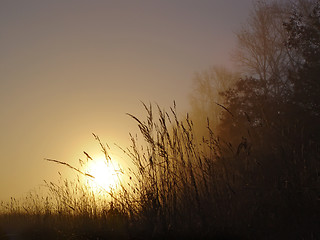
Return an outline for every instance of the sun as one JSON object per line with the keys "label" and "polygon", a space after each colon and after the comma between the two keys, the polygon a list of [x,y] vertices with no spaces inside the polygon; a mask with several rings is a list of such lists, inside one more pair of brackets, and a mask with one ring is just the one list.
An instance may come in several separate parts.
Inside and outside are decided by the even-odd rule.
{"label": "sun", "polygon": [[92,176],[93,177],[89,179],[88,183],[91,188],[96,191],[112,191],[116,189],[120,183],[121,173],[121,169],[120,167],[115,161],[102,159],[93,159],[93,160],[89,162],[87,166],[86,173]]}

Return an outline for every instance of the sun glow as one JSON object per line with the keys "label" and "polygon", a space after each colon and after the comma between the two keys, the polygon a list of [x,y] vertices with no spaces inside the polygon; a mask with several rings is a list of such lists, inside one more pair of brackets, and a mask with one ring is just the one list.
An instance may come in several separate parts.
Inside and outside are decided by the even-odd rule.
{"label": "sun glow", "polygon": [[95,159],[88,163],[87,169],[86,173],[91,175],[93,177],[88,180],[88,182],[89,186],[95,191],[100,191],[107,192],[116,190],[120,183],[121,173],[122,172],[120,166],[116,164],[116,162],[111,160],[99,159],[95,160]]}

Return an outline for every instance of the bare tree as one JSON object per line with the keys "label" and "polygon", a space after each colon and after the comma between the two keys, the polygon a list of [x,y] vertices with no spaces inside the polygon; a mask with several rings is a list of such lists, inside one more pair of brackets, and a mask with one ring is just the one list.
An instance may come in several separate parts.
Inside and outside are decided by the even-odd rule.
{"label": "bare tree", "polygon": [[277,96],[286,95],[290,87],[290,85],[287,80],[288,69],[294,68],[294,62],[290,52],[285,45],[285,40],[287,39],[287,35],[283,25],[283,23],[289,16],[289,7],[288,2],[271,1],[260,1],[255,4],[247,23],[237,35],[238,42],[238,46],[233,55],[233,59],[240,67],[243,73],[261,81],[264,83],[264,94]]}
{"label": "bare tree", "polygon": [[220,114],[223,109],[219,106],[224,100],[220,93],[226,90],[236,82],[239,78],[239,74],[232,72],[224,67],[213,66],[213,67],[201,72],[196,73],[194,79],[194,88],[192,93],[190,96],[190,102],[192,109],[191,114],[195,122],[202,126],[207,123],[207,118],[209,118],[212,124],[215,126],[219,123],[221,117]]}

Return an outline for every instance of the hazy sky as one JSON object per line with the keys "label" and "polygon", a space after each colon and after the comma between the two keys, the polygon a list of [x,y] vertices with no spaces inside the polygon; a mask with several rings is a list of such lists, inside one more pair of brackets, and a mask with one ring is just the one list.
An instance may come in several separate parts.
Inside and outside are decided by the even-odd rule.
{"label": "hazy sky", "polygon": [[0,0],[0,104],[1,108],[0,129],[1,162],[0,173],[0,199],[6,199],[10,196],[20,196],[41,183],[45,179],[54,179],[63,168],[43,160],[44,157],[53,158],[75,164],[80,157],[84,159],[83,150],[95,155],[100,149],[90,133],[95,132],[102,140],[112,146],[114,142],[124,147],[128,146],[129,132],[137,132],[134,121],[124,114],[128,112],[143,117],[141,102],[156,102],[163,106],[169,106],[175,99],[181,112],[188,110],[188,95],[192,90],[192,80],[194,72],[204,70],[213,65],[230,65],[229,56],[231,51],[235,46],[235,34],[245,22],[252,4],[252,0],[139,0],[116,1],[50,0]]}

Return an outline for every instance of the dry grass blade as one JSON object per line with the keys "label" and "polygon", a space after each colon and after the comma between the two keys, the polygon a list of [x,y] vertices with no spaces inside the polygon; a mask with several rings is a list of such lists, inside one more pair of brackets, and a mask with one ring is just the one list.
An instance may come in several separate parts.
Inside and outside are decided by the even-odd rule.
{"label": "dry grass blade", "polygon": [[216,102],[214,102],[215,104],[219,106],[225,110],[233,117],[235,116],[231,113],[231,111],[221,104],[220,104]]}
{"label": "dry grass blade", "polygon": [[83,151],[83,152],[86,156],[88,159],[93,160],[92,158],[87,152]]}
{"label": "dry grass blade", "polygon": [[87,176],[94,179],[94,176],[91,175],[87,173],[82,172],[82,171],[77,168],[74,167],[69,164],[68,163],[53,159],[44,158],[44,160],[51,162],[53,162],[59,164],[64,165],[72,169],[81,174],[85,176]]}

